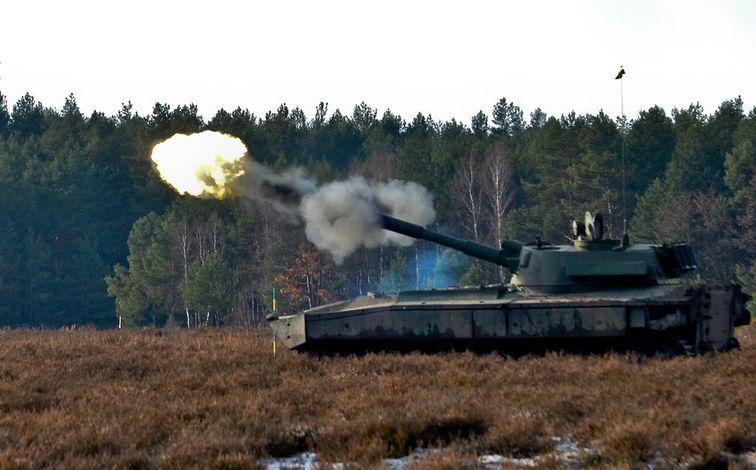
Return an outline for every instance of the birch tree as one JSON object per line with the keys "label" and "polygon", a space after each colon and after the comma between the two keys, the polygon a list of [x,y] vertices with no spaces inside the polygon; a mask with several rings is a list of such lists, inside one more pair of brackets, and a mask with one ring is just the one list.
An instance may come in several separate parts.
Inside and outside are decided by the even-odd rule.
{"label": "birch tree", "polygon": [[[494,245],[500,247],[504,238],[504,229],[506,220],[514,205],[515,199],[515,193],[514,176],[510,153],[505,144],[500,141],[493,144],[483,163],[482,179],[483,195],[483,215],[490,230]],[[499,276],[503,281],[504,275],[503,267],[499,267]]]}
{"label": "birch tree", "polygon": [[458,210],[460,214],[460,219],[465,230],[474,241],[479,242],[481,238],[481,219],[483,203],[483,188],[481,178],[481,171],[479,158],[472,152],[467,152],[460,161],[458,170],[453,181],[453,187],[457,200]]}
{"label": "birch tree", "polygon": [[[453,181],[453,186],[457,201],[457,205],[462,225],[471,238],[476,242],[481,242],[481,222],[483,203],[483,196],[481,176],[480,160],[474,152],[470,151],[463,156],[459,163],[459,167]],[[480,260],[475,259],[475,264],[478,275],[482,274]]]}

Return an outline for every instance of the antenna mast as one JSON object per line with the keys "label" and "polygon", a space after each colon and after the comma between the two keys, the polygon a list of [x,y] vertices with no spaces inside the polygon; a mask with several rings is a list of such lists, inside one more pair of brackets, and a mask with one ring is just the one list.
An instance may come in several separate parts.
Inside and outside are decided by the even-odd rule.
{"label": "antenna mast", "polygon": [[624,90],[622,77],[626,74],[622,65],[620,71],[616,77],[620,82],[621,114],[622,118],[621,139],[621,148],[622,196],[623,233],[623,245],[627,244],[629,240],[628,233],[626,195],[626,171],[625,164],[626,142],[626,119],[624,111]]}

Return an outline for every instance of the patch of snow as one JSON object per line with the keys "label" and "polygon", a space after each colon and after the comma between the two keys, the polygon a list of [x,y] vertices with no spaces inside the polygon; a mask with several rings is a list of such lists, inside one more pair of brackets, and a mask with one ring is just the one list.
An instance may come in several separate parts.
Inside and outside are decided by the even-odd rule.
{"label": "patch of snow", "polygon": [[303,453],[292,456],[283,458],[273,458],[264,460],[260,462],[266,470],[315,470],[319,468],[317,461],[317,454],[313,453]]}
{"label": "patch of snow", "polygon": [[[478,467],[485,469],[498,469],[504,467],[527,468],[535,468],[547,456],[553,456],[557,458],[563,468],[579,468],[581,455],[592,455],[597,452],[593,449],[579,446],[577,442],[567,437],[551,437],[554,447],[551,453],[531,457],[519,458],[496,454],[490,454],[480,455],[477,460]],[[267,470],[316,470],[321,468],[316,453],[304,453],[284,458],[274,458],[261,461],[257,463]],[[383,459],[382,463],[385,468],[392,470],[403,470],[411,464],[421,461],[433,454],[443,453],[449,449],[437,448],[431,449],[418,448],[405,457]],[[337,470],[344,470],[345,463],[333,463],[325,467]]]}
{"label": "patch of snow", "polygon": [[740,457],[741,461],[746,465],[752,467],[752,468],[756,468],[756,451],[751,451],[746,453],[740,455]]}
{"label": "patch of snow", "polygon": [[536,467],[536,461],[532,458],[512,458],[496,454],[489,455],[483,455],[478,458],[478,463],[486,468],[492,467],[497,468],[503,467],[504,465],[525,468],[529,468]]}
{"label": "patch of snow", "polygon": [[382,462],[385,466],[391,470],[402,470],[410,464],[421,460],[431,454],[439,453],[444,451],[444,449],[429,449],[419,448],[412,451],[409,455],[399,458],[383,459]]}
{"label": "patch of snow", "polygon": [[577,443],[569,438],[561,437],[552,437],[555,452],[562,454],[577,454],[582,450],[578,447]]}

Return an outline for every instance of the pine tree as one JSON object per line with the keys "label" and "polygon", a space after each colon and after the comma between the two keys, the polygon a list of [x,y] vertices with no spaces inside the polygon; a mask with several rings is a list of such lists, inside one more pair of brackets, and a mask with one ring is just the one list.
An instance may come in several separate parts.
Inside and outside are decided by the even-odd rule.
{"label": "pine tree", "polygon": [[[498,137],[505,136],[511,136],[523,130],[525,126],[522,110],[513,103],[507,102],[506,98],[502,98],[494,105],[492,113],[493,131],[494,135]],[[540,115],[535,119],[540,120]]]}

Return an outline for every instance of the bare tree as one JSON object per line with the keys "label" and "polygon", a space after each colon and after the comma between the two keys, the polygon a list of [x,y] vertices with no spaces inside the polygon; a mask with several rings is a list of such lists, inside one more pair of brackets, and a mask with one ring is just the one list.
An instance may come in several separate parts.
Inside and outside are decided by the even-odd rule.
{"label": "bare tree", "polygon": [[732,222],[728,214],[728,202],[726,197],[711,190],[707,192],[691,193],[682,193],[664,203],[660,208],[660,215],[654,229],[655,238],[660,241],[676,242],[681,241],[690,243],[696,252],[700,273],[704,278],[721,282],[729,282],[733,277],[733,271],[738,259],[737,241],[726,233]]}
{"label": "bare tree", "polygon": [[487,154],[483,164],[482,179],[483,183],[484,217],[492,229],[492,239],[497,246],[501,244],[506,219],[514,204],[515,198],[514,174],[512,166],[510,153],[503,142],[496,142]]}
{"label": "bare tree", "polygon": [[197,250],[197,254],[201,263],[204,265],[208,257],[223,251],[225,241],[223,235],[223,223],[216,213],[211,213],[209,216],[202,220],[193,221],[193,232]]}
{"label": "bare tree", "polygon": [[463,226],[476,243],[480,241],[482,206],[483,208],[483,188],[481,178],[480,160],[472,151],[464,155],[460,161],[459,167],[454,179],[453,184],[454,190],[457,197],[458,207],[460,213]]}
{"label": "bare tree", "polygon": [[368,158],[358,164],[353,165],[351,173],[364,176],[372,180],[385,181],[392,179],[393,175],[393,162],[394,156],[391,152],[383,151],[372,151],[368,154]]}
{"label": "bare tree", "polygon": [[[224,223],[215,212],[201,217],[191,217],[185,214],[173,214],[167,221],[167,226],[172,242],[171,256],[172,262],[176,267],[176,282],[179,284],[187,281],[191,265],[198,263],[204,265],[209,257],[223,252],[226,244],[226,228]],[[194,312],[194,318],[192,318],[191,309],[184,298],[183,307],[186,327],[198,326],[200,322],[197,312]],[[209,323],[209,315],[205,321]],[[180,268],[180,276],[178,272]]]}
{"label": "bare tree", "polygon": [[[480,242],[481,236],[481,220],[483,204],[483,187],[481,179],[481,175],[480,160],[473,151],[469,151],[462,158],[459,163],[459,167],[453,181],[453,186],[457,201],[457,206],[462,224],[470,237],[476,242]],[[481,273],[481,263],[476,258],[475,262],[478,272]]]}
{"label": "bare tree", "polygon": [[[183,278],[184,282],[188,278],[189,256],[189,241],[190,243],[188,224],[185,219],[177,224],[176,236],[179,246],[181,254],[183,271]],[[186,316],[186,327],[191,328],[190,314],[188,306],[184,301],[185,314]]]}
{"label": "bare tree", "polygon": [[[513,207],[515,199],[514,174],[511,162],[511,154],[503,141],[497,141],[489,150],[483,163],[482,175],[484,204],[482,214],[487,226],[491,228],[492,236],[495,246],[500,246],[504,236],[504,227],[506,219]],[[503,281],[504,275],[503,267],[499,267],[499,276]]]}

